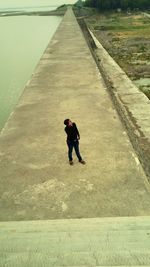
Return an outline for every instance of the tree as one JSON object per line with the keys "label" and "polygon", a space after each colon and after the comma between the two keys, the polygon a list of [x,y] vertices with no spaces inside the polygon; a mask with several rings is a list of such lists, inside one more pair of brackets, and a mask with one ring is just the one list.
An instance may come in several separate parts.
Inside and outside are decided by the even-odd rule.
{"label": "tree", "polygon": [[77,7],[81,7],[80,8],[84,5],[83,4],[82,0],[78,0],[74,5]]}
{"label": "tree", "polygon": [[84,6],[91,7],[93,7],[93,0],[87,0],[84,2]]}
{"label": "tree", "polygon": [[126,10],[129,8],[129,0],[122,0],[121,3],[121,9]]}
{"label": "tree", "polygon": [[100,10],[113,10],[119,8],[121,8],[125,10],[129,8],[132,9],[138,8],[141,9],[148,9],[150,6],[150,1],[148,0],[85,0],[85,5],[87,6],[96,8]]}

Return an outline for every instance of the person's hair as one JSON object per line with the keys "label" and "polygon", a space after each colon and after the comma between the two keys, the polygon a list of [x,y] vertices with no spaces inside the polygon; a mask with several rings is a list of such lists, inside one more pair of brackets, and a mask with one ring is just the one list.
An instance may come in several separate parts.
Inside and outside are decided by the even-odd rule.
{"label": "person's hair", "polygon": [[65,125],[67,126],[69,122],[69,119],[65,119],[64,122]]}

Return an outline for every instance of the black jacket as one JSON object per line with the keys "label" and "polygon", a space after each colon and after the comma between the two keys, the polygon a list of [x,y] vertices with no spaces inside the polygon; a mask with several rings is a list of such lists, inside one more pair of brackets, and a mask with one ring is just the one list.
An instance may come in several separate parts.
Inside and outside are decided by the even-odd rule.
{"label": "black jacket", "polygon": [[74,122],[72,126],[67,126],[65,127],[65,131],[67,135],[67,140],[70,141],[75,141],[79,139],[80,137],[80,136],[79,132],[75,123]]}

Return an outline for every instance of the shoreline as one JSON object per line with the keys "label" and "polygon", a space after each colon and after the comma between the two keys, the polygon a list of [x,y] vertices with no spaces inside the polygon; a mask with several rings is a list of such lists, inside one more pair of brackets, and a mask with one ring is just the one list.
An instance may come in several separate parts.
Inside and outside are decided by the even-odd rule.
{"label": "shoreline", "polygon": [[65,11],[59,11],[55,10],[57,11],[39,11],[25,12],[27,11],[23,12],[13,12],[9,13],[5,12],[0,12],[0,17],[4,17],[17,16],[63,16],[65,13]]}
{"label": "shoreline", "polygon": [[63,6],[61,6],[53,10],[39,11],[16,11],[18,10],[14,11],[0,11],[0,17],[18,16],[64,16],[65,13],[67,9],[67,6],[65,5]]}

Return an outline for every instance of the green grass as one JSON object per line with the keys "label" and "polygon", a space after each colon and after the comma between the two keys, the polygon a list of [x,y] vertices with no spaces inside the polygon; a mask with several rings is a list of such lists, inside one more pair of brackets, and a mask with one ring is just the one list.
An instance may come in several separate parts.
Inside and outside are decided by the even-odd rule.
{"label": "green grass", "polygon": [[123,25],[119,24],[114,25],[110,24],[112,25],[106,24],[108,25],[104,24],[101,24],[100,26],[99,24],[99,28],[103,29],[101,30],[112,31],[130,31],[141,30],[145,29],[145,26],[136,26],[130,25],[132,26],[127,25]]}
{"label": "green grass", "polygon": [[[144,18],[142,18],[135,20],[131,17],[127,18],[129,17],[117,16],[116,15],[111,17],[110,16],[104,19],[102,19],[96,22],[94,28],[100,29],[108,31],[135,31],[140,30],[149,29],[150,20],[148,20]],[[138,25],[135,24],[137,23]],[[94,24],[94,21],[93,22]]]}

